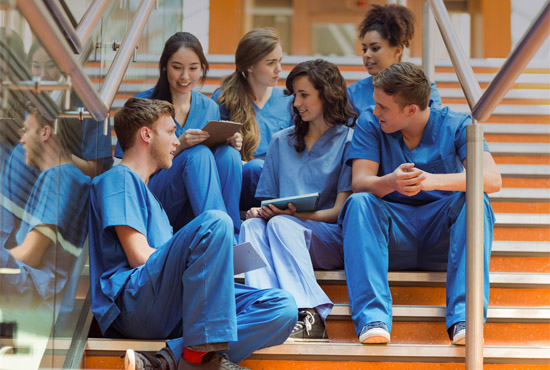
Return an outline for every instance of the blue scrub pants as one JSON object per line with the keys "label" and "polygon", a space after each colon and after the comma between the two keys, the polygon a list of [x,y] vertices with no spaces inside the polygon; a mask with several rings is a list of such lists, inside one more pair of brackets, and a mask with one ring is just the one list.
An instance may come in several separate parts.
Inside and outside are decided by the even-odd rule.
{"label": "blue scrub pants", "polygon": [[247,285],[260,289],[273,288],[281,288],[291,293],[300,309],[315,308],[324,320],[332,309],[333,304],[317,282],[314,273],[314,269],[332,270],[344,268],[343,241],[342,231],[339,225],[326,223],[303,219],[291,216],[281,215],[272,218],[267,222],[260,218],[249,219],[244,222],[241,229],[240,242],[246,241],[251,243],[266,262],[267,267],[245,273],[245,281]]}
{"label": "blue scrub pants", "polygon": [[245,163],[243,167],[243,173],[242,188],[240,198],[240,210],[246,211],[254,207],[259,207],[261,203],[255,196],[259,180],[263,167],[265,160],[262,158],[256,158]]}
{"label": "blue scrub pants", "polygon": [[240,159],[240,153],[233,148],[223,145],[215,148],[214,153],[207,147],[203,145],[196,145],[183,151],[174,158],[172,166],[168,169],[161,170],[152,176],[149,182],[149,187],[163,206],[175,231],[179,230],[196,216],[207,210],[219,210],[228,213],[233,221],[234,233],[238,234],[240,227],[240,216],[237,202],[241,191],[242,163]]}
{"label": "blue scrub pants", "polygon": [[130,278],[116,302],[121,312],[108,330],[108,335],[144,339],[155,339],[178,338],[168,343],[178,360],[182,355],[184,347],[208,343],[229,342],[231,347],[227,352],[236,361],[242,360],[255,350],[264,346],[282,343],[289,335],[297,319],[297,309],[292,298],[286,292],[273,290],[265,291],[245,290],[234,283],[232,268],[228,267],[233,258],[232,247],[233,236],[231,219],[221,211],[205,211],[176,233],[173,238],[151,255],[145,265],[137,270]]}
{"label": "blue scrub pants", "polygon": [[[391,331],[392,319],[392,299],[387,277],[388,270],[418,270],[447,271],[446,300],[446,324],[447,328],[459,321],[465,321],[466,260],[466,220],[465,193],[459,192],[442,199],[424,205],[416,206],[387,202],[370,193],[355,193],[348,198],[340,214],[340,219],[343,225],[345,266],[351,313],[357,335],[368,322],[383,321]],[[484,198],[484,319],[486,319],[489,296],[489,267],[494,221],[494,215],[487,194]]]}

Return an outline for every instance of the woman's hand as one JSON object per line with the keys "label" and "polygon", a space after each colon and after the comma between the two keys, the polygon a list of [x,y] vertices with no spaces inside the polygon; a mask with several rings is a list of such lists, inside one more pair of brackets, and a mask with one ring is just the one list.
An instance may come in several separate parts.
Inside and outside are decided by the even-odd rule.
{"label": "woman's hand", "polygon": [[246,219],[255,218],[259,218],[259,210],[262,208],[258,207],[252,207],[254,208],[249,209],[246,214]]}
{"label": "woman's hand", "polygon": [[243,139],[241,133],[237,132],[232,136],[228,138],[227,137],[226,143],[234,148],[238,151],[241,151]]}
{"label": "woman's hand", "polygon": [[260,217],[266,220],[268,220],[273,217],[279,215],[287,215],[294,216],[296,212],[296,208],[295,207],[292,203],[288,203],[288,207],[286,210],[282,210],[271,204],[270,205],[261,207],[258,211],[258,217]]}
{"label": "woman's hand", "polygon": [[184,150],[185,149],[194,146],[203,142],[211,136],[208,132],[198,129],[187,129],[179,138],[180,143]]}

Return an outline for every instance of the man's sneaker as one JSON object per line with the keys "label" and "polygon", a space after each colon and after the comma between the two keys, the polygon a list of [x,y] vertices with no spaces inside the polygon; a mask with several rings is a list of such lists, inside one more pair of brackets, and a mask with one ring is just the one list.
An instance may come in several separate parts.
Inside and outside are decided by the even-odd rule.
{"label": "man's sneaker", "polygon": [[234,363],[228,358],[226,354],[221,355],[214,352],[210,352],[204,356],[202,364],[196,364],[188,362],[183,359],[184,358],[180,359],[177,370],[249,370],[248,368],[242,367]]}
{"label": "man's sneaker", "polygon": [[452,344],[455,345],[465,345],[466,338],[465,337],[466,329],[466,325],[465,321],[459,321],[451,326],[448,330],[448,333]]}
{"label": "man's sneaker", "polygon": [[293,329],[289,337],[289,341],[314,341],[318,340],[323,341],[327,341],[328,337],[326,331],[325,326],[321,318],[317,313],[313,313],[309,311],[305,310],[299,312],[298,320]]}
{"label": "man's sneaker", "polygon": [[359,341],[364,344],[386,344],[390,342],[390,334],[387,328],[386,324],[380,321],[374,321],[376,322],[371,322],[364,326],[361,331],[359,337]]}
{"label": "man's sneaker", "polygon": [[127,350],[124,358],[125,366],[125,370],[176,370],[177,363],[170,349],[165,347],[153,356],[143,352],[138,352],[131,349]]}

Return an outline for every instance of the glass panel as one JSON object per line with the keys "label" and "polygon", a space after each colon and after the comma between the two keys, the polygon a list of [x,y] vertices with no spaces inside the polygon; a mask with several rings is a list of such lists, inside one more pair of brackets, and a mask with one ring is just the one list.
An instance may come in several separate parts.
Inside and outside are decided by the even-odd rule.
{"label": "glass panel", "polygon": [[312,51],[314,55],[337,56],[355,56],[356,29],[356,25],[352,23],[317,23],[313,25],[312,40],[313,44]]}
{"label": "glass panel", "polygon": [[283,53],[290,54],[293,9],[292,0],[256,0],[250,12],[252,16],[252,28],[267,27],[271,27],[276,28],[279,32]]}

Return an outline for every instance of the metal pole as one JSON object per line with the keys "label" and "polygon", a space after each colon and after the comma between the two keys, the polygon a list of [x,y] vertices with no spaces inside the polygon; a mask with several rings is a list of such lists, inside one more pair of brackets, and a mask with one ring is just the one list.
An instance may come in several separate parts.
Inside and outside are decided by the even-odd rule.
{"label": "metal pole", "polygon": [[529,62],[543,43],[547,40],[547,38],[550,33],[550,1],[547,1],[536,19],[525,34],[514,50],[510,55],[484,93],[472,109],[472,116],[480,121],[484,121],[489,118],[493,111],[505,95],[512,87],[518,76],[522,73]]}
{"label": "metal pole", "polygon": [[435,51],[434,43],[434,36],[435,24],[431,9],[429,2],[425,1],[423,5],[423,23],[422,34],[423,38],[422,51],[422,65],[424,72],[430,81],[434,81],[434,49]]}
{"label": "metal pole", "polygon": [[[130,27],[127,31],[121,44],[122,46],[117,53],[111,64],[99,93],[102,100],[109,108],[112,104],[126,71],[133,56],[136,45],[148,21],[149,16],[155,4],[155,0],[142,0],[135,14]],[[103,119],[108,116],[104,116],[100,119]]]}
{"label": "metal pole", "polygon": [[[83,47],[90,41],[93,31],[98,24],[101,18],[109,5],[110,0],[95,0],[89,7],[80,21],[76,29],[76,32],[81,43]],[[114,2],[110,3],[113,4]]]}
{"label": "metal pole", "polygon": [[79,64],[61,32],[55,23],[42,1],[34,0],[17,0],[17,5],[19,10],[30,26],[33,32],[38,38],[42,45],[62,72],[71,77],[72,84],[74,89],[90,112],[96,120],[102,120],[108,116],[109,109],[102,100],[84,71],[83,67]]}
{"label": "metal pole", "polygon": [[467,228],[466,269],[466,370],[483,370],[483,339],[484,267],[484,228],[483,161],[483,128],[474,121],[472,125],[467,126],[466,134],[467,138],[466,189],[466,214]]}
{"label": "metal pole", "polygon": [[472,68],[464,52],[456,34],[453,29],[447,10],[442,0],[430,0],[432,10],[441,34],[445,43],[447,49],[465,96],[471,110],[478,101],[481,95],[481,91],[476,79]]}

